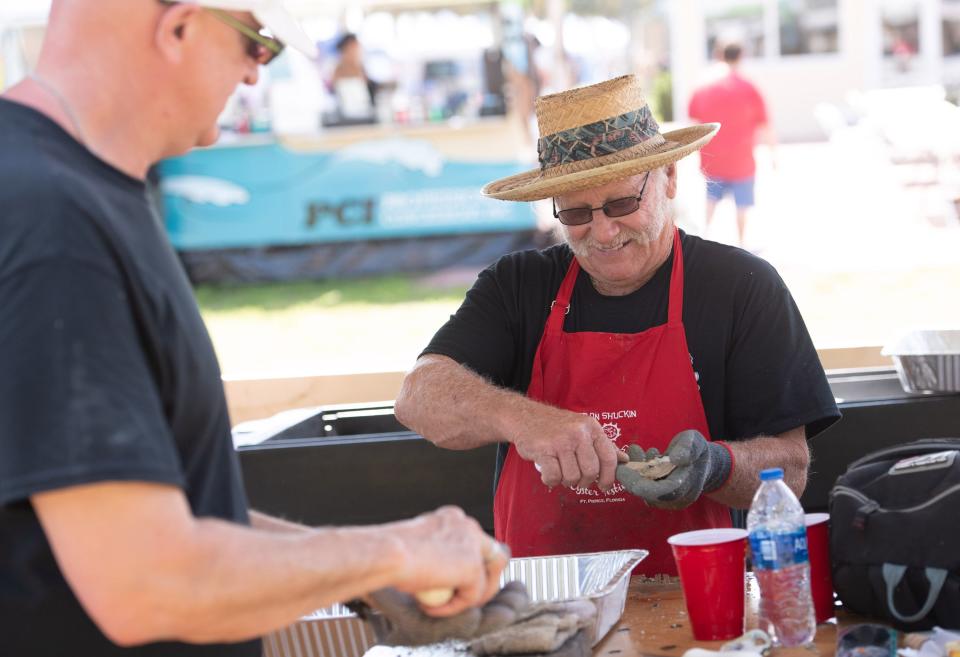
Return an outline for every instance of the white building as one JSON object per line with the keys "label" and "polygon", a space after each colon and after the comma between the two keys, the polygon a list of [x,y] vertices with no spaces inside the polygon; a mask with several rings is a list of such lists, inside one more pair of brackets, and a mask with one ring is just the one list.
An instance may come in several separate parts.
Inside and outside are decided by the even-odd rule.
{"label": "white building", "polygon": [[[786,141],[818,139],[825,135],[814,109],[826,107],[846,108],[858,92],[898,87],[924,87],[943,88],[955,98],[960,87],[960,0],[669,0],[664,6],[669,16],[675,117],[685,119],[686,104],[695,85],[706,76],[712,64],[708,52],[716,40],[738,39],[746,48],[742,71],[764,91],[779,138]],[[912,122],[911,116],[903,116],[904,122]]]}

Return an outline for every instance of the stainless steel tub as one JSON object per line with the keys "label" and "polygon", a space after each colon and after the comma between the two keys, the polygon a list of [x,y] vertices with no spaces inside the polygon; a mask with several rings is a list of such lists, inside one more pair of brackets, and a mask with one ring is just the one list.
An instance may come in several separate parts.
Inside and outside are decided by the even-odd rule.
{"label": "stainless steel tub", "polygon": [[892,357],[902,386],[906,392],[960,392],[960,330],[916,330],[905,335],[892,345],[883,350],[883,354]]}

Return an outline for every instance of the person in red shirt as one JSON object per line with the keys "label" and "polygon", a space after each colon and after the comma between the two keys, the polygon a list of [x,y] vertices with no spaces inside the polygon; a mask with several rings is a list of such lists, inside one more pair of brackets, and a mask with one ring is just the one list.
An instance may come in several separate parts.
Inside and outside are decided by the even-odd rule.
{"label": "person in red shirt", "polygon": [[722,59],[729,69],[727,74],[698,88],[690,100],[688,113],[691,118],[701,122],[720,122],[723,128],[712,141],[701,150],[701,170],[708,180],[706,222],[709,227],[718,202],[731,193],[736,204],[739,241],[743,246],[747,214],[754,204],[755,163],[753,149],[759,133],[773,150],[775,142],[763,97],[757,87],[742,76],[739,71],[742,49],[739,44],[731,43],[722,48]]}

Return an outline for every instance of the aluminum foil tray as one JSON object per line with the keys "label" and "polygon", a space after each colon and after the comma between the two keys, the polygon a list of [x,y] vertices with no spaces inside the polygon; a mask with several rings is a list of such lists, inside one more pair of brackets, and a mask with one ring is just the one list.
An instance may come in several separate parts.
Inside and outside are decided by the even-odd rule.
{"label": "aluminum foil tray", "polygon": [[[645,550],[622,550],[616,551],[512,559],[505,570],[500,583],[514,580],[524,582],[533,601],[567,600],[584,597],[591,599],[597,607],[597,618],[590,637],[593,645],[597,644],[619,620],[624,610],[630,573],[649,552]],[[264,638],[264,657],[362,657],[376,642],[372,629],[341,604],[317,611],[285,629],[272,633]]]}
{"label": "aluminum foil tray", "polygon": [[960,330],[916,330],[905,335],[892,345],[883,349],[883,354],[892,357],[902,386],[906,392],[960,392]]}
{"label": "aluminum foil tray", "polygon": [[264,657],[360,657],[376,644],[376,639],[372,628],[343,605],[335,605],[315,612],[288,627],[269,634],[263,638],[263,647]]}

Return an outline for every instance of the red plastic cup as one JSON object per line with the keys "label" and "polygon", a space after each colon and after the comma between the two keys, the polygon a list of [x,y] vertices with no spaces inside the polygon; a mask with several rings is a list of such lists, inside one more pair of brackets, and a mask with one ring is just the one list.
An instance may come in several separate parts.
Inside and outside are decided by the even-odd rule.
{"label": "red plastic cup", "polygon": [[741,529],[719,528],[687,532],[671,536],[668,540],[677,564],[687,610],[695,640],[706,641],[736,638],[744,633],[745,556],[747,531]]}
{"label": "red plastic cup", "polygon": [[805,515],[810,571],[811,591],[817,624],[823,623],[835,615],[834,606],[834,594],[832,582],[829,548],[829,513],[810,513]]}

